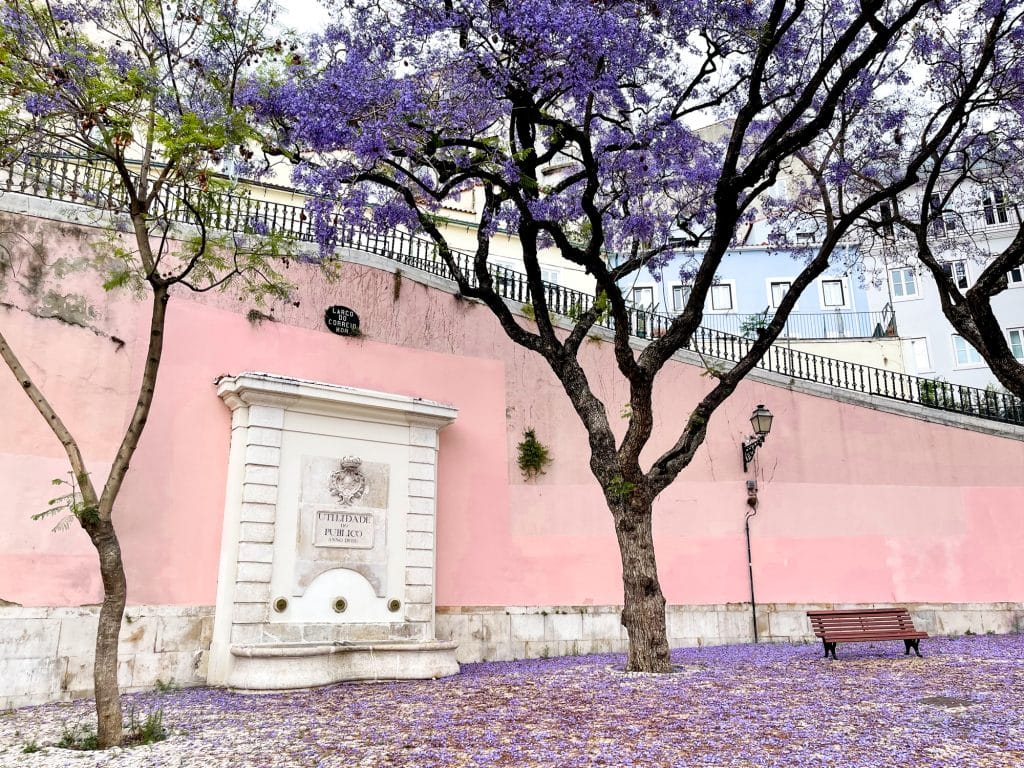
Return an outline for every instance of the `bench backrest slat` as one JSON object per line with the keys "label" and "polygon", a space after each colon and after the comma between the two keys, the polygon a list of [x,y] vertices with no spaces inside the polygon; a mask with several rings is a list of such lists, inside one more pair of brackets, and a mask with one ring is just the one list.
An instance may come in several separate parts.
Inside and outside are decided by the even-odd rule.
{"label": "bench backrest slat", "polygon": [[889,609],[856,609],[832,611],[807,611],[814,632],[818,637],[825,633],[874,633],[915,631],[912,618],[906,608],[891,608]]}

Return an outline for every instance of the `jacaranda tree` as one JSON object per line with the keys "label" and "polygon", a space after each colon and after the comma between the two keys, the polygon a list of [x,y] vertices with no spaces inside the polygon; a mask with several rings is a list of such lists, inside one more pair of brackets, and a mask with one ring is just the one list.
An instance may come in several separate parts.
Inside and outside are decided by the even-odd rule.
{"label": "jacaranda tree", "polygon": [[[915,182],[923,153],[952,129],[941,109],[917,153],[854,201],[822,210],[808,204],[808,162],[820,168],[825,202],[852,176],[875,173],[876,159],[872,152],[828,153],[829,140],[851,119],[874,145],[893,135],[903,117],[897,96],[908,91],[918,68],[929,78],[928,31],[948,24],[948,3],[932,0],[694,0],[352,0],[339,7],[336,22],[311,44],[310,57],[289,80],[252,89],[246,96],[275,130],[281,150],[297,162],[296,178],[319,196],[312,213],[325,246],[330,246],[338,222],[351,219],[422,232],[434,241],[464,296],[486,304],[512,341],[542,356],[558,379],[589,436],[590,465],[614,521],[621,556],[630,670],[663,671],[669,668],[664,599],[658,578],[652,532],[652,504],[691,461],[706,437],[712,416],[778,336],[802,291],[827,268],[830,257],[858,219]],[[710,288],[739,228],[758,215],[770,217],[780,235],[808,217],[820,224],[818,246],[803,249],[801,272],[770,321],[739,361],[712,374],[671,446],[643,465],[639,457],[653,434],[652,392],[657,374],[696,334]],[[636,270],[662,266],[673,236],[691,239],[696,249],[683,280],[691,285],[688,303],[662,334],[637,350],[630,343],[632,312],[621,285]],[[570,332],[555,330],[537,260],[539,250],[550,247],[594,277],[597,300],[575,314]],[[580,346],[605,312],[612,318],[616,372],[629,384],[628,427],[620,440],[611,426],[623,404],[601,402],[579,357]],[[513,229],[521,243],[535,322],[518,317],[500,296],[489,260],[490,236],[499,224]],[[483,193],[471,276],[462,273],[434,214],[441,201],[471,187]],[[984,27],[1004,11],[1004,2],[970,2],[973,22]]]}
{"label": "jacaranda tree", "polygon": [[[903,194],[894,194],[866,217],[865,253],[880,255],[882,263],[917,264],[936,287],[943,315],[958,334],[978,351],[1000,383],[1017,397],[1024,398],[1024,361],[1017,336],[1015,351],[1004,329],[1008,315],[999,315],[1021,305],[1007,278],[1020,282],[1024,263],[1024,227],[1018,190],[1024,166],[1024,9],[1020,3],[992,3],[989,17],[972,18],[972,6],[950,8],[952,22],[926,30],[918,36],[922,59],[931,75],[916,98],[908,101],[902,132],[884,151],[889,165],[899,167],[925,143],[935,124],[934,115],[939,112],[953,120],[952,128],[932,144],[918,184]],[[857,180],[859,189],[878,188],[874,178]],[[972,281],[963,270],[968,262],[977,274]]]}
{"label": "jacaranda tree", "polygon": [[[100,747],[122,743],[123,721],[117,678],[118,639],[126,600],[126,579],[114,519],[118,496],[147,421],[155,393],[169,301],[177,291],[206,291],[232,283],[262,298],[284,295],[288,287],[276,266],[279,240],[261,235],[263,228],[255,221],[251,232],[227,237],[210,230],[219,205],[214,172],[227,155],[243,152],[253,132],[237,98],[248,74],[258,68],[283,69],[294,56],[281,41],[266,38],[274,18],[271,6],[261,0],[243,12],[230,0],[69,0],[65,1],[5,0],[0,15],[0,159],[14,174],[31,174],[32,157],[63,155],[82,164],[82,178],[104,179],[101,188],[80,191],[81,200],[110,209],[109,235],[97,249],[93,270],[106,289],[127,288],[149,297],[151,320],[141,383],[120,444],[105,479],[91,472],[74,433],[74,414],[58,414],[0,329],[0,355],[63,447],[73,471],[72,492],[57,503],[79,523],[98,553],[103,590],[96,645],[94,678]],[[15,279],[22,250],[15,238],[0,249],[0,278]],[[113,408],[112,429],[122,429],[121,413]]]}

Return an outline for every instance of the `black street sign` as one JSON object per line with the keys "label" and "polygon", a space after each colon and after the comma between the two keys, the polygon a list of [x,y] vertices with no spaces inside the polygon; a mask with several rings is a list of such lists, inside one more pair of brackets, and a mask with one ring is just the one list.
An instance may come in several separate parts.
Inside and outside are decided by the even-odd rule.
{"label": "black street sign", "polygon": [[360,335],[360,323],[358,315],[352,310],[344,306],[336,305],[327,308],[325,312],[325,323],[328,329],[336,334],[344,336],[356,336]]}

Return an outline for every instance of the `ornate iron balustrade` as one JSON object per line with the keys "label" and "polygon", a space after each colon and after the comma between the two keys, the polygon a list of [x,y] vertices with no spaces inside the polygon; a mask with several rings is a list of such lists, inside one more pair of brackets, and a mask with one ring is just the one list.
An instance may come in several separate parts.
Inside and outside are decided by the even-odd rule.
{"label": "ornate iron balustrade", "polygon": [[[949,383],[835,359],[773,345],[756,367],[796,379],[812,381],[844,390],[869,394],[997,421],[1024,425],[1024,401],[1010,394]],[[38,154],[27,156],[0,168],[0,190],[83,205],[115,212],[126,212],[126,202],[117,196],[113,170],[100,160]],[[202,197],[209,200],[200,212],[209,228],[239,232],[272,231],[298,241],[315,242],[311,223],[302,206],[252,198],[247,195],[216,192]],[[436,276],[453,279],[434,242],[397,230],[382,233],[366,226],[341,225],[335,229],[334,246],[378,255]],[[753,340],[710,327],[707,322],[696,331],[686,348],[699,355],[709,368],[744,358]],[[592,305],[594,296],[545,281],[545,297],[551,313],[573,318]],[[531,293],[524,273],[492,264],[488,269],[497,292],[512,303],[531,304]],[[638,338],[656,338],[664,334],[675,317],[634,307],[629,308],[630,333]],[[155,215],[186,225],[196,222],[187,191],[166,189]],[[473,286],[477,285],[471,252],[454,252],[457,267]],[[604,315],[596,324],[609,329],[615,327],[613,319]]]}
{"label": "ornate iron balustrade", "polygon": [[[986,204],[981,208],[948,208],[937,214],[929,226],[929,235],[934,238],[954,240],[979,235],[986,237],[995,237],[1004,229],[1009,237],[1024,221],[1020,206],[1009,198],[997,203],[993,201]],[[878,234],[885,240],[900,242],[914,240],[914,234],[890,220],[879,227]]]}
{"label": "ornate iron balustrade", "polygon": [[[896,335],[894,316],[891,310],[876,312],[860,312],[837,310],[833,312],[811,313],[794,312],[790,314],[779,338],[812,340],[827,339],[860,339]],[[772,314],[770,310],[766,313],[741,314],[737,313],[705,313],[702,323],[703,327],[736,335],[753,335],[758,327],[762,327],[770,321]]]}

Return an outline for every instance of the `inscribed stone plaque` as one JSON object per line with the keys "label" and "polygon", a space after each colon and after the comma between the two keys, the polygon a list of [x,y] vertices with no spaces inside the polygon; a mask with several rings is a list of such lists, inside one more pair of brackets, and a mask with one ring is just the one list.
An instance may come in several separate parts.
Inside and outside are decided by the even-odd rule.
{"label": "inscribed stone plaque", "polygon": [[373,548],[375,515],[371,512],[358,512],[321,510],[317,512],[314,539],[314,545],[318,547],[337,547],[363,549]]}
{"label": "inscribed stone plaque", "polygon": [[378,596],[385,595],[388,554],[387,547],[387,515],[391,466],[387,464],[364,461],[355,454],[335,457],[303,456],[302,463],[294,595],[301,595],[318,575],[340,568],[357,572],[367,579]]}

